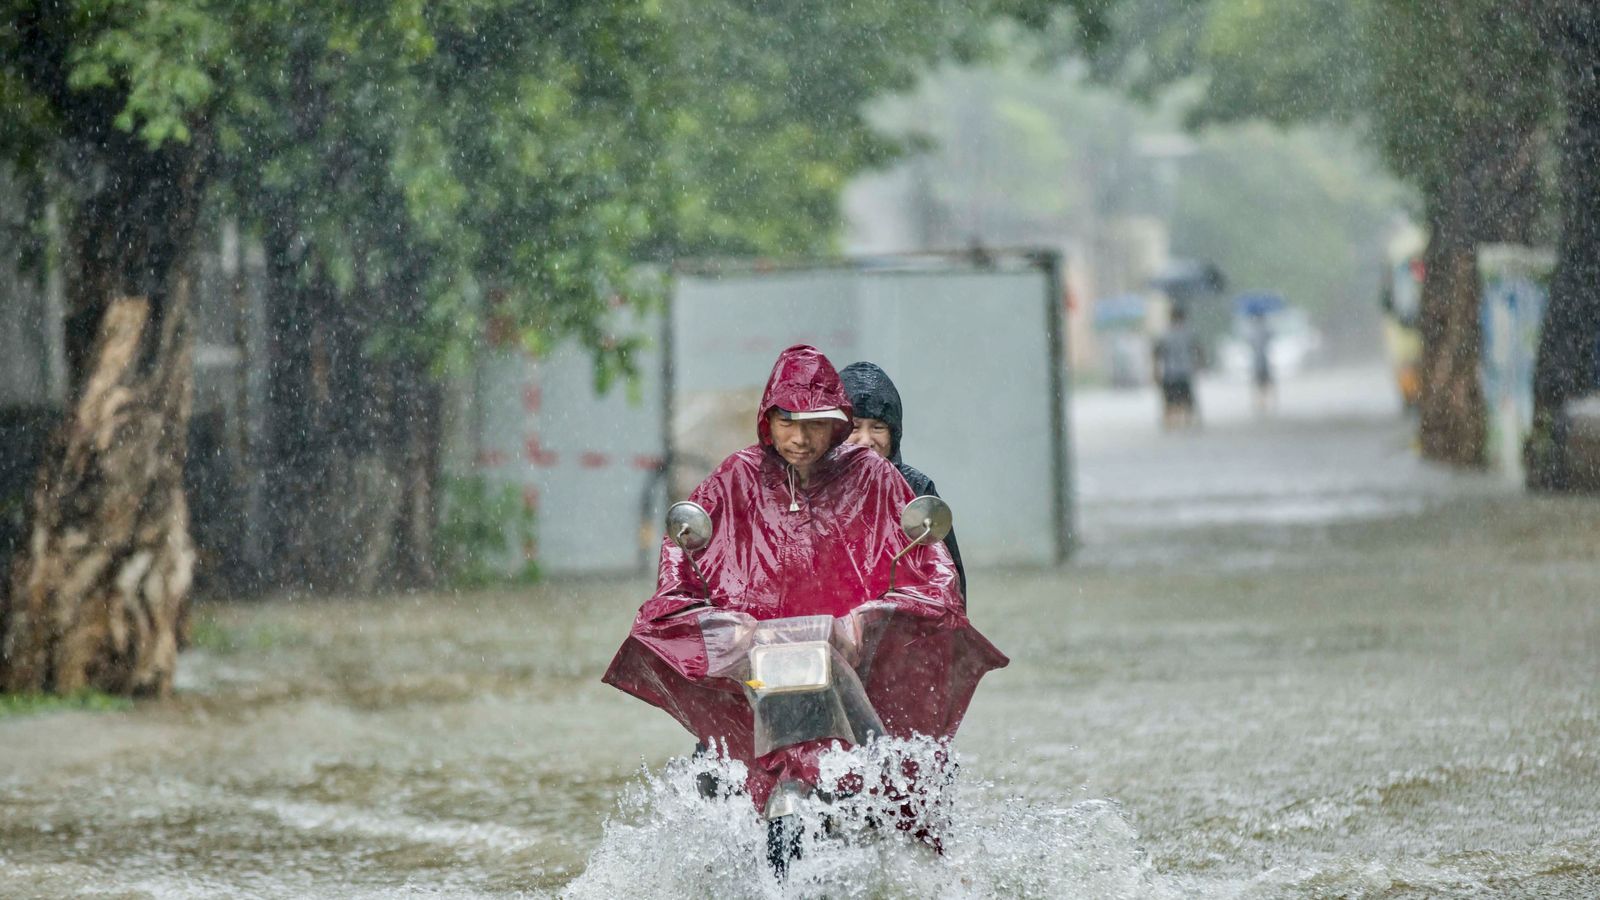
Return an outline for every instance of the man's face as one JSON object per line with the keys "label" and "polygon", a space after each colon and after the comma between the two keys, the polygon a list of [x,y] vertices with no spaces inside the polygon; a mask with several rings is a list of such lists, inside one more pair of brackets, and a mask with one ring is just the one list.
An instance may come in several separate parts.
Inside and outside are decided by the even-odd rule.
{"label": "man's face", "polygon": [[890,457],[891,441],[891,432],[887,423],[878,419],[858,417],[853,420],[852,432],[847,439],[848,443],[866,446],[886,458]]}
{"label": "man's face", "polygon": [[781,413],[774,411],[769,416],[769,427],[774,446],[782,457],[795,468],[805,472],[827,453],[835,419],[813,419],[794,421],[783,418]]}

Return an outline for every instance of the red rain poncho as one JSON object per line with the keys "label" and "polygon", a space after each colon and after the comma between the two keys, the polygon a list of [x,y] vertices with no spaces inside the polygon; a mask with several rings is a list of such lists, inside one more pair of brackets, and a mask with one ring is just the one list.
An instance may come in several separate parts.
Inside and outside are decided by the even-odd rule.
{"label": "red rain poncho", "polygon": [[656,594],[644,606],[602,680],[668,712],[700,740],[717,743],[750,768],[747,789],[759,809],[777,780],[794,777],[815,784],[818,746],[796,745],[753,759],[752,713],[738,681],[707,675],[708,655],[700,617],[710,610],[740,611],[758,619],[823,614],[839,617],[874,599],[882,604],[870,622],[868,648],[858,666],[866,693],[889,735],[953,736],[982,674],[1009,661],[966,620],[951,559],[942,543],[914,548],[896,566],[894,591],[889,593],[890,559],[910,542],[900,527],[900,512],[914,495],[894,465],[867,448],[843,443],[850,426],[837,422],[830,451],[816,464],[804,488],[789,476],[789,466],[772,446],[766,416],[775,407],[797,412],[850,407],[837,374],[825,356],[810,346],[796,345],[779,354],[756,419],[759,443],[729,456],[689,497],[707,510],[714,525],[712,541],[696,558],[709,588],[709,602],[680,548],[663,539]]}

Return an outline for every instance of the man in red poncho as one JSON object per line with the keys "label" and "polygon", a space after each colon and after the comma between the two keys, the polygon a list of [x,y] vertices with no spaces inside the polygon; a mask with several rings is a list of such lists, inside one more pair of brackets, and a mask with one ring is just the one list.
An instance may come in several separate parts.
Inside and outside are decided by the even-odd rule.
{"label": "man in red poncho", "polygon": [[739,612],[759,620],[806,615],[846,616],[868,600],[885,603],[869,656],[860,667],[865,692],[889,735],[953,736],[981,675],[1008,662],[965,618],[950,555],[942,544],[915,547],[899,561],[890,592],[890,560],[911,542],[900,527],[900,513],[914,494],[891,462],[865,447],[844,443],[850,431],[850,405],[832,363],[812,346],[797,345],[782,351],[768,381],[755,424],[759,442],[730,456],[689,496],[710,514],[714,529],[711,542],[696,558],[706,583],[703,589],[681,549],[663,540],[656,595],[643,605],[603,680],[668,712],[704,743],[716,742],[748,766],[747,790],[759,810],[776,783],[791,777],[814,784],[822,742],[790,746],[754,758],[751,711],[738,681],[708,676],[708,653],[700,620],[705,614]]}

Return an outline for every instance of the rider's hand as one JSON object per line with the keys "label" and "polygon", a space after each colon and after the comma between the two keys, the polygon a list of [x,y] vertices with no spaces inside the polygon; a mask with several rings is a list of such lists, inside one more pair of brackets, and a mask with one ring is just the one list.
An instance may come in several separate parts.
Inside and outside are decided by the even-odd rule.
{"label": "rider's hand", "polygon": [[834,619],[831,642],[836,649],[852,667],[858,664],[862,646],[862,620],[855,610]]}

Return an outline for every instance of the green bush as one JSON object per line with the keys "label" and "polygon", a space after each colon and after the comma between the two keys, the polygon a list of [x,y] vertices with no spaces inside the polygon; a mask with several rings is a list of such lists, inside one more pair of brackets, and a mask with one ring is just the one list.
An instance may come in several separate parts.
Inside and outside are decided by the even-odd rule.
{"label": "green bush", "polygon": [[116,696],[90,689],[85,689],[65,695],[58,695],[38,693],[0,694],[0,719],[63,711],[92,711],[99,712],[124,711],[132,708],[133,702],[125,697]]}
{"label": "green bush", "polygon": [[540,577],[538,567],[531,557],[536,538],[534,512],[525,501],[517,485],[493,482],[483,475],[447,476],[443,481],[443,513],[436,533],[438,558],[446,582],[456,587],[479,587],[496,584],[534,582]]}
{"label": "green bush", "polygon": [[231,654],[246,650],[261,652],[302,643],[305,635],[297,630],[273,623],[262,623],[243,628],[235,628],[224,626],[211,617],[197,616],[190,627],[187,646],[220,654]]}

